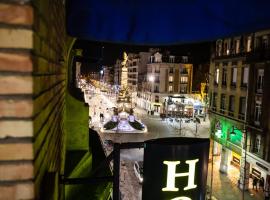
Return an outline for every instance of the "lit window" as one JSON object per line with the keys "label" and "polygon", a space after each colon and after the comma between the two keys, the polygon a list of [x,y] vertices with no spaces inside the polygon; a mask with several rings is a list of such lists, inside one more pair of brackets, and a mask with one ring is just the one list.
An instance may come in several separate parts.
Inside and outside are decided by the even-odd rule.
{"label": "lit window", "polygon": [[243,69],[242,83],[242,85],[247,85],[248,81],[249,69],[250,68],[246,67]]}
{"label": "lit window", "polygon": [[215,74],[215,83],[218,84],[219,80],[219,69],[216,69]]}
{"label": "lit window", "polygon": [[247,42],[247,52],[250,52],[251,50],[251,36],[249,36]]}
{"label": "lit window", "polygon": [[257,73],[258,73],[257,76],[257,90],[262,90],[263,89],[264,77],[264,69],[259,69]]}
{"label": "lit window", "polygon": [[262,109],[261,102],[262,101],[256,101],[255,109],[255,113],[254,118],[255,124],[259,125],[260,123],[262,112],[261,107]]}
{"label": "lit window", "polygon": [[173,82],[173,76],[169,76],[169,82]]}
{"label": "lit window", "polygon": [[169,86],[169,92],[172,92],[173,88],[172,86]]}
{"label": "lit window", "polygon": [[180,79],[180,83],[187,83],[188,81],[188,77],[181,77]]}
{"label": "lit window", "polygon": [[236,85],[237,79],[237,69],[238,68],[234,67],[232,69],[232,77],[231,81],[232,79],[231,83],[232,85]]}

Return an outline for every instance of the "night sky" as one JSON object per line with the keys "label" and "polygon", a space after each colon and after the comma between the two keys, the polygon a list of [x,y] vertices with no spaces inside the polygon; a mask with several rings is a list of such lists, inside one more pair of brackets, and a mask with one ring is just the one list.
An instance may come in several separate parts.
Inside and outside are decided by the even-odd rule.
{"label": "night sky", "polygon": [[166,51],[170,51],[172,55],[178,56],[182,56],[187,55],[192,57],[193,63],[195,66],[200,63],[210,62],[210,50],[211,42],[197,43],[181,45],[167,46],[142,46],[130,45],[115,43],[95,42],[83,40],[77,40],[76,44],[75,44],[74,48],[78,48],[83,49],[83,57],[87,58],[87,61],[83,63],[83,71],[87,72],[90,71],[99,71],[102,65],[114,65],[117,58],[122,59],[123,52],[125,51],[128,53],[137,53],[142,51],[147,52],[151,48],[160,48],[162,52]]}

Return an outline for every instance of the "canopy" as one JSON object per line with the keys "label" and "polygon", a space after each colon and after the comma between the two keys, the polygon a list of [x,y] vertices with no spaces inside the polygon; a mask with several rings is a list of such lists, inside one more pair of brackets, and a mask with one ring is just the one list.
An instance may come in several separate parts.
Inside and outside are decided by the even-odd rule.
{"label": "canopy", "polygon": [[253,0],[154,0],[66,0],[67,12],[67,30],[70,35],[81,39],[85,39],[95,41],[100,41],[124,43],[128,44],[159,45],[179,44],[195,42],[209,41],[224,37],[241,34],[263,29],[270,28],[270,0],[264,0],[257,1]]}

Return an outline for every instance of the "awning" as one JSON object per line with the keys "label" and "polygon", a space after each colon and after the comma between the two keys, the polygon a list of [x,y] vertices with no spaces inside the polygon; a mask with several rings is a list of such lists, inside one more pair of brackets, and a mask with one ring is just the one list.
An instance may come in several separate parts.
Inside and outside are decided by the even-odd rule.
{"label": "awning", "polygon": [[251,0],[225,0],[221,1],[213,0],[138,0],[118,0],[114,1],[104,0],[66,0],[67,12],[67,30],[70,35],[78,38],[97,41],[118,42],[123,43],[151,45],[156,44],[176,44],[205,41],[214,40],[219,38],[251,32],[263,29],[270,28],[270,0],[264,0],[259,1]]}

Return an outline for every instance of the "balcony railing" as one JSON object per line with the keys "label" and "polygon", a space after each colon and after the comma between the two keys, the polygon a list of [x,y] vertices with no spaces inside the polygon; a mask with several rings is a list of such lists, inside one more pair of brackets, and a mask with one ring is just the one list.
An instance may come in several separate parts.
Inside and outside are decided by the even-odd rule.
{"label": "balcony railing", "polygon": [[232,117],[234,117],[234,112],[232,111],[228,111],[228,115]]}
{"label": "balcony railing", "polygon": [[243,114],[239,113],[238,115],[238,119],[243,120],[245,120],[245,114]]}

